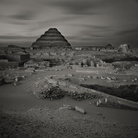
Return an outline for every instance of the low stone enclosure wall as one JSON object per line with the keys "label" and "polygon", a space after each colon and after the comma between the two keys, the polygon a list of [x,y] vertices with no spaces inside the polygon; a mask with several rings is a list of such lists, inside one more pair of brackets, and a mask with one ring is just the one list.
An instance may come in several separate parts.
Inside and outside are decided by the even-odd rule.
{"label": "low stone enclosure wall", "polygon": [[52,84],[51,85],[50,87],[54,86],[53,87],[57,86],[62,90],[67,92],[71,92],[79,94],[85,94],[96,95],[93,97],[98,98],[97,102],[95,104],[98,106],[115,107],[116,108],[125,108],[129,109],[138,110],[138,103],[136,102],[131,101],[121,98],[107,94],[106,94],[102,92],[91,89],[85,88],[81,86],[73,84],[67,81],[65,81],[58,79],[54,79],[48,78],[46,77],[45,79],[40,81],[36,82],[35,91],[34,89],[34,94],[38,97],[40,96],[37,96],[45,93],[43,93],[47,88],[48,84]]}
{"label": "low stone enclosure wall", "polygon": [[0,69],[3,70],[1,69],[11,68],[15,68],[19,67],[20,64],[17,62],[12,62],[4,61],[0,61]]}
{"label": "low stone enclosure wall", "polygon": [[11,68],[16,68],[23,65],[24,63],[25,62],[29,60],[30,58],[30,54],[28,53],[14,53],[12,54],[1,55],[0,58],[0,69]]}
{"label": "low stone enclosure wall", "polygon": [[22,62],[28,61],[30,59],[30,55],[28,54],[8,54],[7,57],[9,61],[13,61]]}

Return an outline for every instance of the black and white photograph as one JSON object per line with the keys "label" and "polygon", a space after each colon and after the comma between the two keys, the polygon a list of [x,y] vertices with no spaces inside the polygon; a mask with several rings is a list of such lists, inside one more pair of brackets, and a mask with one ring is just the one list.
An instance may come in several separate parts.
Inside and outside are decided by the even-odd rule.
{"label": "black and white photograph", "polygon": [[138,0],[0,0],[0,138],[138,138]]}

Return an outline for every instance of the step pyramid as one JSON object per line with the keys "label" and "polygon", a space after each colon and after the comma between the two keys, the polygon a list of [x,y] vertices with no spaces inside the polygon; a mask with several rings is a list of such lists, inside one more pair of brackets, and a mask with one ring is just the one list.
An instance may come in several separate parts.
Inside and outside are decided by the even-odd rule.
{"label": "step pyramid", "polygon": [[71,45],[70,44],[60,32],[55,28],[50,28],[49,30],[44,33],[44,34],[39,37],[41,38],[39,38],[32,44],[31,48],[34,49],[38,49],[53,48],[71,48]]}

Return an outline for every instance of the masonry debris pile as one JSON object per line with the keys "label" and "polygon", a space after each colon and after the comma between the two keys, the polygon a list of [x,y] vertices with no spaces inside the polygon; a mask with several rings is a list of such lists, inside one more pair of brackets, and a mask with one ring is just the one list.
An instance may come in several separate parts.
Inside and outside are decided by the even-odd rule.
{"label": "masonry debris pile", "polygon": [[50,62],[48,61],[42,61],[32,60],[27,61],[29,62],[24,63],[24,68],[28,68],[32,67],[37,68],[45,68],[50,66]]}
{"label": "masonry debris pile", "polygon": [[[64,97],[65,96],[71,97],[71,98],[79,101],[82,100],[98,98],[98,96],[97,95],[84,92],[80,93],[76,92],[79,90],[79,87],[78,89],[74,86],[70,84],[70,86],[68,82],[63,81],[59,81],[52,79],[48,79],[48,78],[44,80],[40,80],[35,83],[35,89],[33,93],[39,98],[43,99],[48,98],[52,100],[55,99],[59,99]],[[63,89],[63,87],[70,88],[68,89]],[[76,88],[76,91],[75,90]]]}
{"label": "masonry debris pile", "polygon": [[24,62],[24,67],[25,71],[28,71],[29,73],[30,69],[34,68],[32,69],[38,71],[42,70],[40,71],[48,70],[52,70],[59,71],[60,69],[59,67],[59,69],[55,67],[56,65],[58,68],[59,64],[60,66],[64,64],[64,60],[63,60],[59,58],[55,59],[56,58],[49,58],[45,59],[32,59],[25,63]]}
{"label": "masonry debris pile", "polygon": [[67,97],[68,96],[75,100],[79,101],[89,99],[93,99],[98,97],[95,95],[93,95],[89,93],[84,93],[86,92],[82,93],[78,93],[77,91],[71,91],[67,93]]}
{"label": "masonry debris pile", "polygon": [[133,51],[130,49],[130,45],[126,44],[121,44],[118,49],[118,52],[127,53],[131,53]]}
{"label": "masonry debris pile", "polygon": [[24,68],[34,67],[34,68],[38,67],[38,63],[33,60],[29,60],[28,62],[24,63]]}
{"label": "masonry debris pile", "polygon": [[114,76],[112,76],[108,77],[110,76],[104,77],[106,76],[100,76],[100,79],[105,80],[107,80],[109,82],[118,82],[118,79]]}
{"label": "masonry debris pile", "polygon": [[60,58],[55,58],[57,59],[53,58],[48,58],[50,59],[46,59],[50,62],[50,67],[62,65],[64,65],[65,60],[64,62],[64,60]]}
{"label": "masonry debris pile", "polygon": [[33,93],[39,98],[41,99],[48,98],[51,100],[55,99],[59,99],[64,97],[64,91],[61,90],[58,86],[50,84],[51,83],[46,83],[46,81],[45,80],[41,80],[35,83],[35,89]]}
{"label": "masonry debris pile", "polygon": [[77,57],[73,58],[71,57],[66,60],[66,62],[67,60],[66,65],[70,65],[71,66],[76,65],[80,67],[106,67],[110,65],[98,58],[92,57]]}
{"label": "masonry debris pile", "polygon": [[73,110],[79,112],[83,114],[86,114],[86,111],[83,109],[77,106],[65,105],[63,105],[63,106],[59,108],[59,110],[66,109]]}
{"label": "masonry debris pile", "polygon": [[21,80],[22,80],[27,76],[23,75],[19,76],[15,75],[13,76],[8,75],[4,76],[0,76],[0,85],[7,84],[13,84],[15,86],[19,85]]}

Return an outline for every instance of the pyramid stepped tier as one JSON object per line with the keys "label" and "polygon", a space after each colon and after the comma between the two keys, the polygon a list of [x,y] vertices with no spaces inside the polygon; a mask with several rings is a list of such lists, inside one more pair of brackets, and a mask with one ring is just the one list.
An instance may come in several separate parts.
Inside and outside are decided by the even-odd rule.
{"label": "pyramid stepped tier", "polygon": [[32,44],[31,48],[36,49],[46,48],[50,47],[50,48],[54,47],[53,48],[57,47],[64,48],[71,48],[71,45],[69,43],[61,33],[55,28],[50,28],[49,30],[44,33],[44,34],[39,37],[41,38],[39,38]]}
{"label": "pyramid stepped tier", "polygon": [[36,40],[39,41],[45,41],[58,40],[64,40],[62,41],[66,40],[67,41],[64,37],[58,36],[50,37],[52,36],[41,36],[41,37]]}

